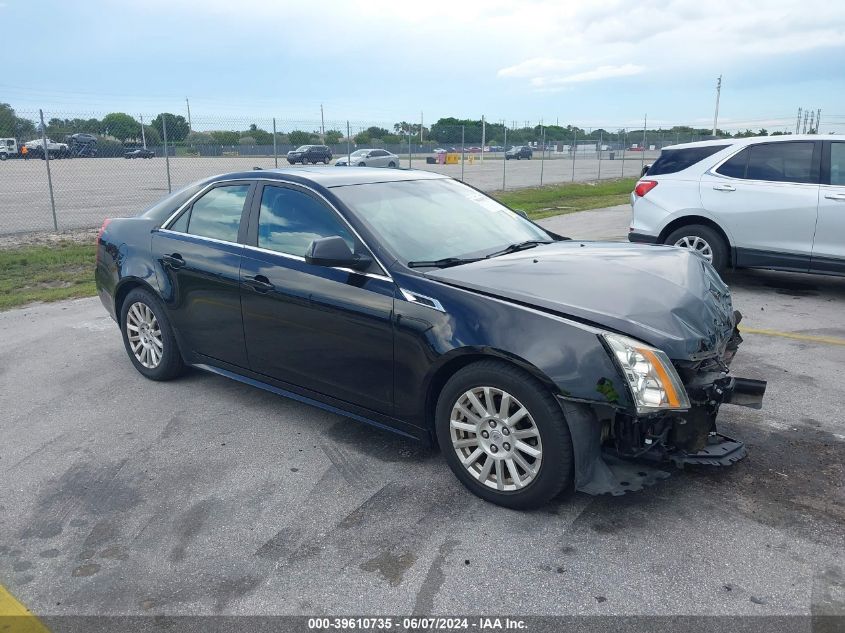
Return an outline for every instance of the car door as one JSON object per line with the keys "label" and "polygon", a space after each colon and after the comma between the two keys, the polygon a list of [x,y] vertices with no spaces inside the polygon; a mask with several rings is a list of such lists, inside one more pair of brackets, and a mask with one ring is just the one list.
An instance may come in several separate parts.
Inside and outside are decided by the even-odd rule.
{"label": "car door", "polygon": [[179,334],[182,351],[241,367],[247,366],[240,301],[240,270],[243,245],[239,243],[239,236],[246,234],[246,223],[242,221],[253,186],[245,181],[218,183],[202,193],[178,215],[152,234],[151,249],[156,262],[156,272],[169,318]]}
{"label": "car door", "polygon": [[700,195],[703,207],[728,233],[736,250],[737,266],[773,266],[800,271],[808,271],[817,216],[821,143],[816,141],[762,142],[748,146],[704,174],[700,181]]}
{"label": "car door", "polygon": [[822,171],[822,183],[820,187],[817,224],[814,239],[811,266],[811,272],[845,273],[845,141],[824,141]]}
{"label": "car door", "polygon": [[336,235],[343,237],[355,252],[369,252],[350,227],[322,197],[310,190],[291,184],[265,184],[253,201],[248,240],[241,269],[241,292],[245,337],[250,366],[254,372],[385,414],[393,413],[393,328],[392,319],[395,284],[376,263],[368,273],[307,264],[303,256],[314,239]]}

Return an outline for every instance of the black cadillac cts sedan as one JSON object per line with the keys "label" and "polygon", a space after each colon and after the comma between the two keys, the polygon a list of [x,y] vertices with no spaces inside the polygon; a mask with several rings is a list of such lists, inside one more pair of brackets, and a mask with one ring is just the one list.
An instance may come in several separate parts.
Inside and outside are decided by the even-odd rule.
{"label": "black cadillac cts sedan", "polygon": [[226,174],[190,185],[136,217],[105,221],[99,236],[96,282],[102,302],[119,325],[129,358],[141,375],[154,380],[173,379],[190,365],[440,446],[455,475],[473,494],[511,508],[536,507],[566,489],[619,495],[666,475],[663,464],[729,465],[747,454],[742,443],[717,433],[715,419],[722,403],[759,407],[766,383],[731,377],[728,366],[741,340],[728,289],[707,261],[683,248],[575,241],[551,233],[471,187],[428,171],[311,168]]}

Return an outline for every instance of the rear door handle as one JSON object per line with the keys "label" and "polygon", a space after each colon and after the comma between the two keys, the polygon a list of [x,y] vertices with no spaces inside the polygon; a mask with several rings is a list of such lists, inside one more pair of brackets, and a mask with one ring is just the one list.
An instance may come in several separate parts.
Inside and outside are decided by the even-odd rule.
{"label": "rear door handle", "polygon": [[827,199],[839,201],[845,201],[845,193],[827,193],[829,194],[825,194],[825,198]]}
{"label": "rear door handle", "polygon": [[266,276],[260,275],[253,276],[244,277],[244,283],[248,285],[258,292],[268,292],[274,290],[275,286],[269,280]]}
{"label": "rear door handle", "polygon": [[168,266],[174,269],[178,269],[183,267],[187,264],[179,253],[174,253],[172,254],[165,254],[162,258],[163,262]]}
{"label": "rear door handle", "polygon": [[730,192],[735,191],[735,187],[731,185],[727,184],[717,184],[719,185],[714,185],[713,188],[715,191],[719,191]]}

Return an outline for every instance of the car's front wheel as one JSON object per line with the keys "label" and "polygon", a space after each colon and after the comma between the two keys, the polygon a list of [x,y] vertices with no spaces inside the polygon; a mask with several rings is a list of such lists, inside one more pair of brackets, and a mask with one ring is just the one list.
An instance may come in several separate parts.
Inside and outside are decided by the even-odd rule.
{"label": "car's front wheel", "polygon": [[396,167],[396,163],[394,161],[390,161],[388,164],[389,169],[390,168],[394,168]]}
{"label": "car's front wheel", "polygon": [[717,271],[722,272],[727,268],[729,261],[729,255],[728,246],[720,235],[713,229],[705,225],[691,224],[675,230],[666,237],[663,243],[692,250],[712,264]]}
{"label": "car's front wheel", "polygon": [[162,304],[149,290],[137,288],[130,291],[122,304],[120,321],[124,345],[132,363],[141,374],[150,379],[161,381],[172,379],[184,372],[185,367],[172,329]]}
{"label": "car's front wheel", "polygon": [[438,400],[435,424],[439,444],[449,465],[459,480],[472,492],[483,499],[509,508],[526,509],[544,505],[573,483],[573,458],[571,437],[562,412],[552,393],[530,374],[508,364],[497,361],[482,361],[470,365],[457,372],[445,385]]}

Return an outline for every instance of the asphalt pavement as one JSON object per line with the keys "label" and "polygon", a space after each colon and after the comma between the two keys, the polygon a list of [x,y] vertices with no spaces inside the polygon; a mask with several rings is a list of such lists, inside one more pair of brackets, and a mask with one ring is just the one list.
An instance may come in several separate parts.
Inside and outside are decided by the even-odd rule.
{"label": "asphalt pavement", "polygon": [[[40,617],[88,614],[416,614],[543,615],[727,614],[732,616],[845,614],[845,423],[841,414],[845,393],[845,279],[770,272],[741,272],[726,276],[747,332],[733,367],[735,375],[770,381],[762,411],[724,406],[719,418],[722,432],[746,441],[750,457],[729,469],[677,471],[654,487],[621,497],[572,495],[535,512],[516,512],[485,503],[463,490],[438,453],[388,433],[197,370],[169,384],[144,380],[128,361],[117,329],[96,298],[30,306],[0,314],[0,583]],[[628,221],[619,210],[568,215],[545,223],[575,237],[623,237]]]}

